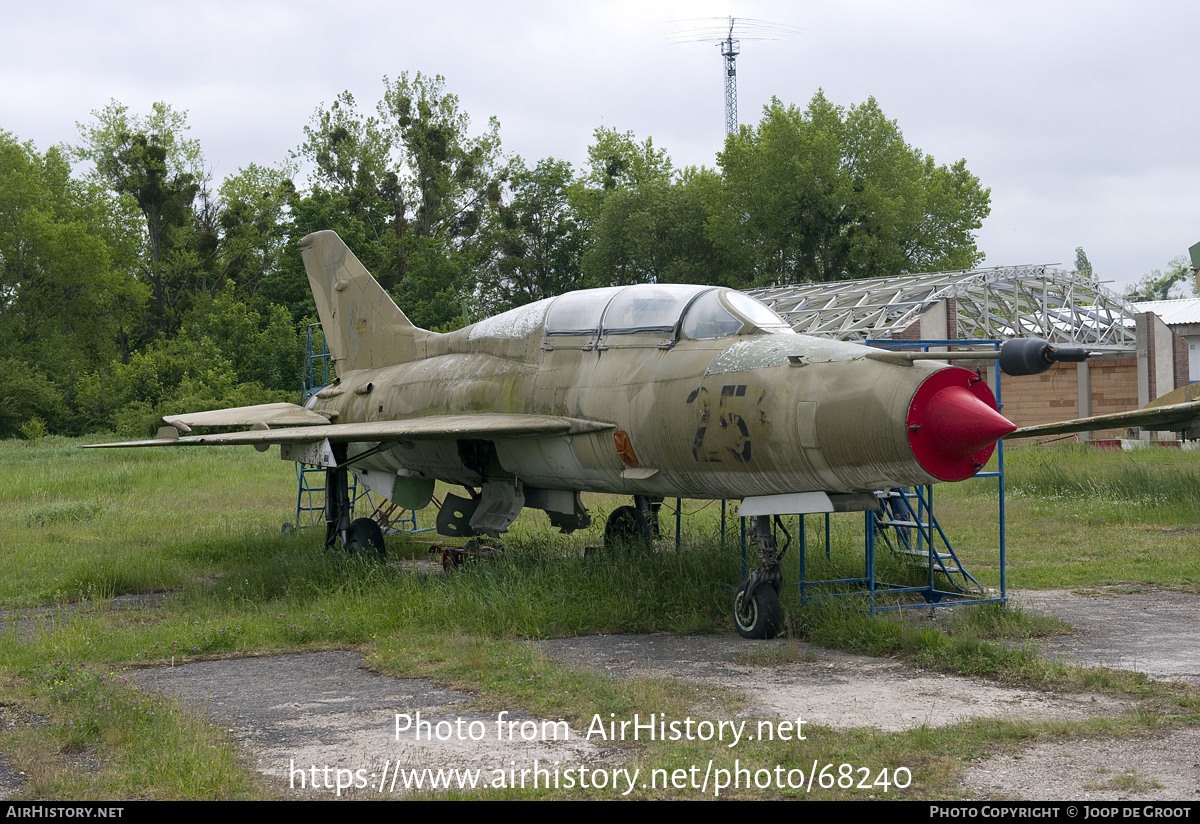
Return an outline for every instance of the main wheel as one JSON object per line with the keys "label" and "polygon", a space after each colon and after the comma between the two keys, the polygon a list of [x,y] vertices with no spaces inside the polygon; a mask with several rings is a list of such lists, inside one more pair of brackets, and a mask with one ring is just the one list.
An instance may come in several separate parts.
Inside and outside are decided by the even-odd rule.
{"label": "main wheel", "polygon": [[648,549],[652,546],[651,529],[644,512],[632,506],[621,506],[614,510],[607,519],[604,536],[605,549],[631,548]]}
{"label": "main wheel", "polygon": [[378,523],[370,518],[359,518],[351,523],[350,534],[350,548],[352,552],[357,544],[358,551],[375,556],[382,560],[386,557],[386,550],[382,530]]}
{"label": "main wheel", "polygon": [[744,638],[753,639],[769,639],[777,635],[781,625],[781,610],[778,595],[772,586],[763,584],[757,587],[750,598],[746,599],[746,589],[749,579],[745,579],[739,586],[733,600],[733,614],[738,633]]}

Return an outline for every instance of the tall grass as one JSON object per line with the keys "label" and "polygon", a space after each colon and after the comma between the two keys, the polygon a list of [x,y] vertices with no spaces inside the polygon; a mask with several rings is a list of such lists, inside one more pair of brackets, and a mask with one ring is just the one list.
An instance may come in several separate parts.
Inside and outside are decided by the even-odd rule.
{"label": "tall grass", "polygon": [[1074,443],[1011,449],[1005,456],[1006,487],[1011,496],[1057,503],[1067,508],[1111,509],[1112,522],[1137,523],[1153,520],[1169,520],[1173,522],[1200,522],[1200,456],[1192,452],[1151,448],[1128,451],[1105,451],[1088,445]]}

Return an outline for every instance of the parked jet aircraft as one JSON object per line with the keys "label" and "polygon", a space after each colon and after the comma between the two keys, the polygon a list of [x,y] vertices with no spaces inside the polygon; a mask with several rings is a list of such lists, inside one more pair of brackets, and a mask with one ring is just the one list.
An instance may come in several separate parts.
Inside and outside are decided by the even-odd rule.
{"label": "parked jet aircraft", "polygon": [[[780,552],[772,536],[771,518],[780,514],[876,509],[874,490],[964,479],[975,474],[1014,425],[998,413],[992,392],[978,372],[936,361],[946,354],[893,352],[796,334],[768,307],[737,291],[710,286],[640,285],[573,292],[518,308],[444,335],[415,327],[333,231],[308,235],[299,245],[338,378],[301,405],[273,404],[171,416],[154,440],[101,446],[280,445],[282,459],[327,467],[327,546],[384,549],[379,526],[369,519],[350,520],[347,471],[370,489],[411,510],[428,505],[437,480],[464,487],[468,496],[448,495],[437,517],[439,533],[456,536],[503,533],[525,506],[540,509],[565,533],[591,523],[580,492],[631,495],[634,505],[620,507],[607,519],[606,542],[626,537],[649,540],[655,531],[657,503],[665,497],[742,499],[739,515],[751,516],[761,564],[736,590],[733,612],[741,635],[767,638],[779,628]],[[1001,368],[1022,375],[1044,370],[1056,360],[1082,360],[1086,351],[1055,349],[1041,341],[1013,340],[1001,351]],[[249,427],[246,431],[179,437],[196,426]],[[990,352],[954,352],[954,359],[997,357]]]}

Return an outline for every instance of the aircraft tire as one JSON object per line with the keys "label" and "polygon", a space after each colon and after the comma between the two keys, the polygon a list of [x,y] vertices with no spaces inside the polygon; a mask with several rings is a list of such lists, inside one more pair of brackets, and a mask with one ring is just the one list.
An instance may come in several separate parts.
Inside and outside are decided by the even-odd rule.
{"label": "aircraft tire", "polygon": [[607,519],[604,536],[605,549],[612,550],[624,548],[647,549],[652,548],[651,529],[644,512],[633,506],[621,506],[614,510]]}
{"label": "aircraft tire", "polygon": [[370,518],[359,518],[352,522],[350,532],[352,548],[356,544],[359,551],[383,560],[386,556],[386,550],[382,530],[378,523]]}
{"label": "aircraft tire", "polygon": [[778,594],[772,586],[763,584],[755,589],[750,602],[748,616],[741,616],[739,608],[743,602],[748,579],[742,582],[737,589],[733,601],[733,615],[738,634],[747,639],[767,639],[775,637],[781,628],[781,609]]}

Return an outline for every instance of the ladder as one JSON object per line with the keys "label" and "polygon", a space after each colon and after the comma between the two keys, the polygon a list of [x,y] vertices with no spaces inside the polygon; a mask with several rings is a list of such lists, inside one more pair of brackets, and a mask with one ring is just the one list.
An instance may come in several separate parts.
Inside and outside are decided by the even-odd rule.
{"label": "ladder", "polygon": [[[982,594],[986,591],[964,568],[932,512],[932,486],[911,488],[898,488],[875,494],[880,498],[881,510],[875,519],[876,532],[882,538],[892,553],[911,566],[929,569],[929,584],[932,588],[934,572],[940,572],[957,592]],[[939,537],[943,550],[937,547],[934,536]]]}

